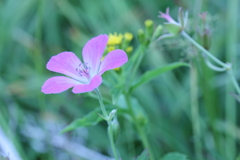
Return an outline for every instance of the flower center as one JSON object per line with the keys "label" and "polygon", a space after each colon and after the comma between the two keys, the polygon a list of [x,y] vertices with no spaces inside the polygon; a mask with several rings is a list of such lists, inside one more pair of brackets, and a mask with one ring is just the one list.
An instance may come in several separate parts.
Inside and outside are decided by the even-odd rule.
{"label": "flower center", "polygon": [[79,64],[79,65],[76,69],[76,71],[78,71],[80,75],[81,76],[85,76],[83,77],[89,78],[90,74],[89,76],[90,70],[91,69],[86,62],[83,63]]}

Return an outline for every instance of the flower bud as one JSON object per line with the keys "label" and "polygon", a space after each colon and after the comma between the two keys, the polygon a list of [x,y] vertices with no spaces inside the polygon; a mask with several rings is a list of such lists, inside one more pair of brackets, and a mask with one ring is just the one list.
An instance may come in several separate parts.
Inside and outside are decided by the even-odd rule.
{"label": "flower bud", "polygon": [[201,21],[199,22],[203,23],[199,26],[202,26],[198,28],[198,35],[200,40],[199,40],[200,42],[199,43],[207,50],[209,50],[211,45],[212,29],[211,29],[209,21],[207,19],[207,13],[205,12],[201,13],[203,14],[199,14],[199,16],[201,19]]}
{"label": "flower bud", "polygon": [[114,117],[117,111],[117,109],[113,109],[109,114],[109,120],[112,120]]}
{"label": "flower bud", "polygon": [[121,71],[121,67],[117,67],[117,68],[112,69],[117,72]]}
{"label": "flower bud", "polygon": [[158,36],[159,38],[161,34],[163,29],[162,25],[158,25],[153,34],[152,40],[153,39],[154,40],[158,38]]}
{"label": "flower bud", "polygon": [[204,44],[202,44],[205,49],[208,50],[210,49],[211,43],[211,34],[209,29],[205,29],[204,34],[202,36],[202,43]]}
{"label": "flower bud", "polygon": [[124,39],[129,42],[133,39],[133,34],[128,32],[127,31],[124,35]]}
{"label": "flower bud", "polygon": [[133,47],[132,46],[128,46],[130,47],[127,47],[125,51],[126,51],[127,54],[131,53],[133,51]]}
{"label": "flower bud", "polygon": [[115,46],[114,46],[110,45],[112,46],[107,46],[107,51],[110,52],[114,50],[115,50]]}
{"label": "flower bud", "polygon": [[152,20],[149,19],[145,21],[146,34],[147,38],[151,38],[154,30],[154,25],[152,24],[154,24]]}
{"label": "flower bud", "polygon": [[124,35],[124,40],[123,41],[122,48],[120,48],[125,50],[129,45],[133,38],[133,34],[128,32],[127,31]]}
{"label": "flower bud", "polygon": [[146,125],[148,121],[147,117],[142,114],[138,114],[140,115],[137,115],[136,120],[137,118],[138,125],[139,123],[141,127],[142,125],[142,127]]}
{"label": "flower bud", "polygon": [[140,44],[144,44],[145,40],[145,34],[143,30],[141,29],[139,29],[138,32],[138,39],[140,43]]}
{"label": "flower bud", "polygon": [[119,124],[117,120],[113,120],[115,121],[111,121],[109,125],[108,130],[109,134],[112,133],[114,143],[116,143],[117,140],[120,132],[120,128]]}
{"label": "flower bud", "polygon": [[169,22],[165,23],[165,26],[170,33],[174,35],[180,34],[179,33],[183,30],[184,30],[187,24],[188,16],[188,12],[183,12],[182,8],[179,8],[178,17],[178,22],[177,22],[170,16],[169,12],[169,8],[167,8],[166,13],[160,12],[158,13],[160,13],[159,17],[162,18],[166,19]]}

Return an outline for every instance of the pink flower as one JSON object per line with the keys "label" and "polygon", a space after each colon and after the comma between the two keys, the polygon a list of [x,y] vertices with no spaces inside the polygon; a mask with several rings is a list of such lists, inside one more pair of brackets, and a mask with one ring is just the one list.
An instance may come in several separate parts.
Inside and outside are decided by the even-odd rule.
{"label": "pink flower", "polygon": [[178,25],[180,24],[176,22],[169,14],[169,8],[167,8],[166,11],[166,13],[164,13],[160,11],[159,10],[160,15],[158,17],[166,19],[169,23],[175,24],[179,24]]}
{"label": "pink flower", "polygon": [[128,57],[124,51],[119,49],[112,51],[105,56],[104,60],[101,61],[104,51],[108,41],[108,35],[100,35],[93,38],[87,42],[83,49],[82,53],[83,59],[83,64],[81,61],[74,53],[70,52],[62,52],[57,55],[52,57],[49,61],[46,66],[48,70],[64,74],[65,76],[56,76],[48,79],[43,85],[41,91],[46,94],[59,93],[73,87],[72,92],[76,94],[79,93],[88,92],[92,91],[96,88],[102,83],[102,79],[101,75],[106,71],[112,69],[117,68],[121,66],[128,61]]}

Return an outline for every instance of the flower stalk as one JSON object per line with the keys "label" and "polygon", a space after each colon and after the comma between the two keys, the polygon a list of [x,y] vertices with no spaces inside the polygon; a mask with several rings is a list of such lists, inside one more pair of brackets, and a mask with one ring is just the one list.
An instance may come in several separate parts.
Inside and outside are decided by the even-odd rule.
{"label": "flower stalk", "polygon": [[[228,72],[231,77],[231,80],[235,88],[239,95],[240,95],[240,88],[238,84],[237,83],[236,79],[233,74],[232,69],[232,65],[229,63],[225,63],[221,61],[214,56],[208,51],[205,49],[199,44],[194,40],[184,31],[183,32],[182,30],[181,35],[184,37],[196,47],[200,50],[208,57],[216,63],[222,67],[225,68],[225,71],[229,71]],[[221,71],[223,71],[222,69]]]}
{"label": "flower stalk", "polygon": [[108,134],[111,146],[114,156],[115,160],[118,160],[118,156],[116,147],[114,141],[113,133],[113,129],[111,124],[112,118],[109,117],[106,110],[104,105],[103,102],[102,96],[98,88],[96,88],[95,91],[97,93],[101,109],[102,110],[104,119],[107,121],[108,125]]}
{"label": "flower stalk", "polygon": [[199,44],[194,40],[184,31],[183,32],[182,30],[181,35],[184,37],[194,45],[200,50],[207,56],[219,65],[226,68],[229,66],[227,65],[218,59],[214,56],[208,51]]}

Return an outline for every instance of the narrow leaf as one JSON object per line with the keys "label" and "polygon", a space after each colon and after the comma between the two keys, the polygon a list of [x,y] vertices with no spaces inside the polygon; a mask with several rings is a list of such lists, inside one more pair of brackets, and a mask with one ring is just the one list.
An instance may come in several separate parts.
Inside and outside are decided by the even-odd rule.
{"label": "narrow leaf", "polygon": [[156,77],[160,75],[165,72],[172,70],[179,67],[184,66],[190,67],[190,65],[186,63],[181,62],[178,62],[174,63],[161,67],[158,68],[150,71],[145,72],[145,74],[139,78],[137,82],[131,87],[131,91],[132,91],[138,87],[152,80]]}
{"label": "narrow leaf", "polygon": [[89,126],[95,125],[99,123],[100,121],[105,120],[97,114],[101,112],[99,108],[98,108],[94,110],[83,117],[75,120],[67,126],[60,132],[63,133],[73,130],[77,128]]}
{"label": "narrow leaf", "polygon": [[234,93],[229,93],[237,100],[240,104],[240,95]]}
{"label": "narrow leaf", "polygon": [[124,86],[122,85],[119,85],[115,86],[115,87],[111,89],[112,101],[113,104],[115,105],[119,98],[122,93],[123,89]]}
{"label": "narrow leaf", "polygon": [[147,150],[144,150],[141,154],[141,155],[137,157],[138,158],[134,160],[149,160],[149,154]]}

